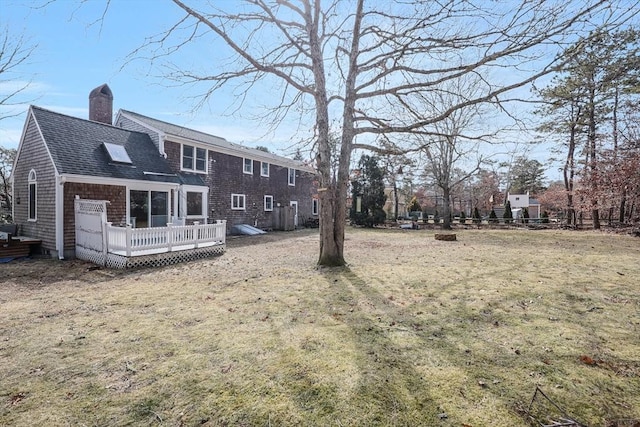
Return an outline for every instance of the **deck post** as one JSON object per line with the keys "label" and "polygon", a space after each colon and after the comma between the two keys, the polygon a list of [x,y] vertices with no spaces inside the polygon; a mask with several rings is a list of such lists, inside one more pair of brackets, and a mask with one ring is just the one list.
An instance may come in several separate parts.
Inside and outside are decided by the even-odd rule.
{"label": "deck post", "polygon": [[201,227],[199,221],[194,221],[194,246],[197,249],[199,246],[200,232]]}
{"label": "deck post", "polygon": [[108,247],[109,237],[108,235],[110,231],[109,228],[111,227],[112,223],[110,222],[106,222],[102,221],[102,241],[103,239],[102,246],[103,250],[102,259],[102,266],[106,266],[107,262],[108,252]]}
{"label": "deck post", "polygon": [[166,241],[167,241],[168,252],[172,252],[173,239],[172,224],[173,223],[167,223],[167,237]]}
{"label": "deck post", "polygon": [[126,249],[126,256],[129,257],[131,256],[132,246],[132,228],[130,224],[126,224],[126,237],[125,241]]}

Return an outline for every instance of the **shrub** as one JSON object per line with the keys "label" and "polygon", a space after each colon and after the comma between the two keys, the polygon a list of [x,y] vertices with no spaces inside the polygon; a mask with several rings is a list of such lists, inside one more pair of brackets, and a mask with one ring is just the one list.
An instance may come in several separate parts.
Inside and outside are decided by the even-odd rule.
{"label": "shrub", "polygon": [[547,211],[544,211],[541,216],[542,221],[540,222],[545,223],[549,223],[549,215]]}
{"label": "shrub", "polygon": [[489,217],[489,223],[497,223],[498,221],[498,219],[494,209],[492,209],[490,214]]}
{"label": "shrub", "polygon": [[513,218],[513,213],[512,213],[510,201],[507,201],[505,206],[505,210],[503,216],[504,219],[506,224],[508,224],[512,222]]}

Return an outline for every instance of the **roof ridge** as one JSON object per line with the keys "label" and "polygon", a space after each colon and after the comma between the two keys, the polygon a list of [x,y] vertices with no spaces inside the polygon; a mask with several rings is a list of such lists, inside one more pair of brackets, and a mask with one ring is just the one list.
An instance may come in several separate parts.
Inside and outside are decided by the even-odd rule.
{"label": "roof ridge", "polygon": [[148,135],[146,132],[142,132],[123,128],[115,125],[87,119],[55,111],[39,106],[31,104],[29,109],[35,109],[40,110],[44,112],[50,113],[55,115],[88,123],[98,125],[115,129],[125,132]]}
{"label": "roof ridge", "polygon": [[124,113],[128,113],[137,116],[142,117],[168,125],[187,130],[187,131],[196,132],[207,136],[212,137],[218,138],[229,143],[236,144],[229,141],[226,138],[215,135],[201,131],[197,129],[192,128],[180,125],[163,120],[152,117],[136,112],[124,109],[119,110]]}
{"label": "roof ridge", "polygon": [[118,112],[125,114],[129,114],[142,120],[146,119],[164,124],[168,126],[178,128],[187,132],[193,132],[206,137],[211,137],[219,139],[234,149],[246,151],[246,154],[251,154],[265,158],[269,158],[273,160],[295,164],[299,167],[305,167],[310,168],[310,166],[303,162],[295,160],[280,154],[269,152],[265,152],[254,147],[247,146],[239,143],[230,141],[225,138],[192,128],[176,124],[155,118],[136,112],[120,108]]}

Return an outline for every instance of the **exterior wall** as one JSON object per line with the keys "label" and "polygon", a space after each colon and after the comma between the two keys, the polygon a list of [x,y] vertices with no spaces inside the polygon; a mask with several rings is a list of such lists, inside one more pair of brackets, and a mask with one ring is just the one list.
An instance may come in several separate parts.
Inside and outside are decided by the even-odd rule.
{"label": "exterior wall", "polygon": [[[19,225],[20,234],[42,240],[42,248],[45,253],[55,250],[55,170],[45,145],[39,133],[33,117],[30,117],[26,127],[26,131],[21,145],[17,163],[13,171],[14,187],[14,222]],[[29,184],[27,179],[32,168],[36,173],[36,221],[28,221]]]}
{"label": "exterior wall", "polygon": [[512,209],[517,208],[527,208],[530,206],[529,199],[529,194],[509,194],[508,199],[510,202]]}
{"label": "exterior wall", "polygon": [[[298,201],[298,213],[299,225],[306,218],[312,217],[312,201],[317,192],[315,174],[296,169],[296,177],[295,186],[288,186],[288,168],[281,166],[270,164],[269,178],[261,176],[261,161],[253,160],[253,175],[243,173],[243,158],[208,150],[208,174],[203,177],[210,189],[208,206],[210,220],[226,219],[228,229],[236,224],[256,224],[261,228],[271,228],[273,224],[273,211],[264,211],[264,195],[273,195],[273,206],[289,206],[291,201]],[[165,140],[165,151],[167,155],[167,159],[172,169],[179,173],[181,157],[180,144]],[[231,205],[231,194],[245,194],[245,210],[232,210]]]}
{"label": "exterior wall", "polygon": [[107,220],[115,225],[124,224],[126,220],[126,187],[122,186],[104,185],[68,182],[64,184],[64,248],[65,256],[71,256],[75,251],[75,220],[74,201],[76,194],[82,199],[107,200],[111,202],[107,205]]}
{"label": "exterior wall", "polygon": [[117,121],[114,125],[121,128],[137,132],[144,133],[148,134],[156,147],[159,151],[159,134],[152,132],[147,128],[129,119],[119,115]]}

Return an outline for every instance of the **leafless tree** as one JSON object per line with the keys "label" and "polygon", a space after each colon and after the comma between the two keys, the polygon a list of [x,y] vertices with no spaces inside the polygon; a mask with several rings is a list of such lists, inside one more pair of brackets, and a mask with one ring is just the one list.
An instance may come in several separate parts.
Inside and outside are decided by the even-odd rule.
{"label": "leafless tree", "polygon": [[[170,29],[146,41],[131,57],[140,58],[150,48],[152,62],[167,60],[164,64],[170,70],[163,77],[179,84],[193,85],[201,89],[201,103],[209,102],[216,91],[235,83],[240,107],[253,90],[265,83],[274,85],[275,107],[267,113],[276,123],[286,117],[311,115],[314,126],[312,138],[317,144],[316,166],[319,174],[320,220],[320,266],[345,265],[343,256],[347,189],[352,151],[359,148],[381,151],[376,144],[380,137],[395,134],[433,134],[432,127],[461,109],[486,103],[499,104],[506,110],[507,94],[557,69],[567,59],[555,54],[565,44],[597,27],[606,28],[621,25],[636,15],[639,1],[623,2],[596,0],[487,2],[483,0],[446,0],[432,3],[419,0],[388,1],[292,0],[192,3],[185,0],[172,0],[184,13]],[[416,110],[414,100],[426,93],[442,91],[443,83],[472,75],[490,75],[493,70],[493,79],[482,79],[477,94],[460,98],[458,103],[433,111]],[[180,62],[171,62],[178,52],[213,40],[225,42],[228,58],[214,58],[203,72]],[[338,174],[331,174],[331,127],[341,132]]]}
{"label": "leafless tree", "polygon": [[0,120],[19,115],[24,111],[11,109],[18,101],[20,97],[27,89],[32,82],[29,80],[24,80],[24,75],[20,69],[29,61],[38,45],[30,44],[23,34],[18,36],[11,33],[8,26],[4,26],[0,25],[0,108]]}
{"label": "leafless tree", "polygon": [[[494,134],[487,134],[478,127],[486,115],[482,104],[471,104],[453,111],[447,116],[426,128],[430,134],[414,133],[411,138],[425,158],[425,176],[442,190],[444,204],[443,209],[443,229],[451,229],[451,198],[453,189],[460,186],[479,170],[486,157],[480,149],[480,144],[489,140]],[[476,97],[481,80],[476,76],[468,75],[462,78],[445,82],[439,90],[423,93],[420,110],[437,114],[463,102],[466,97]]]}

